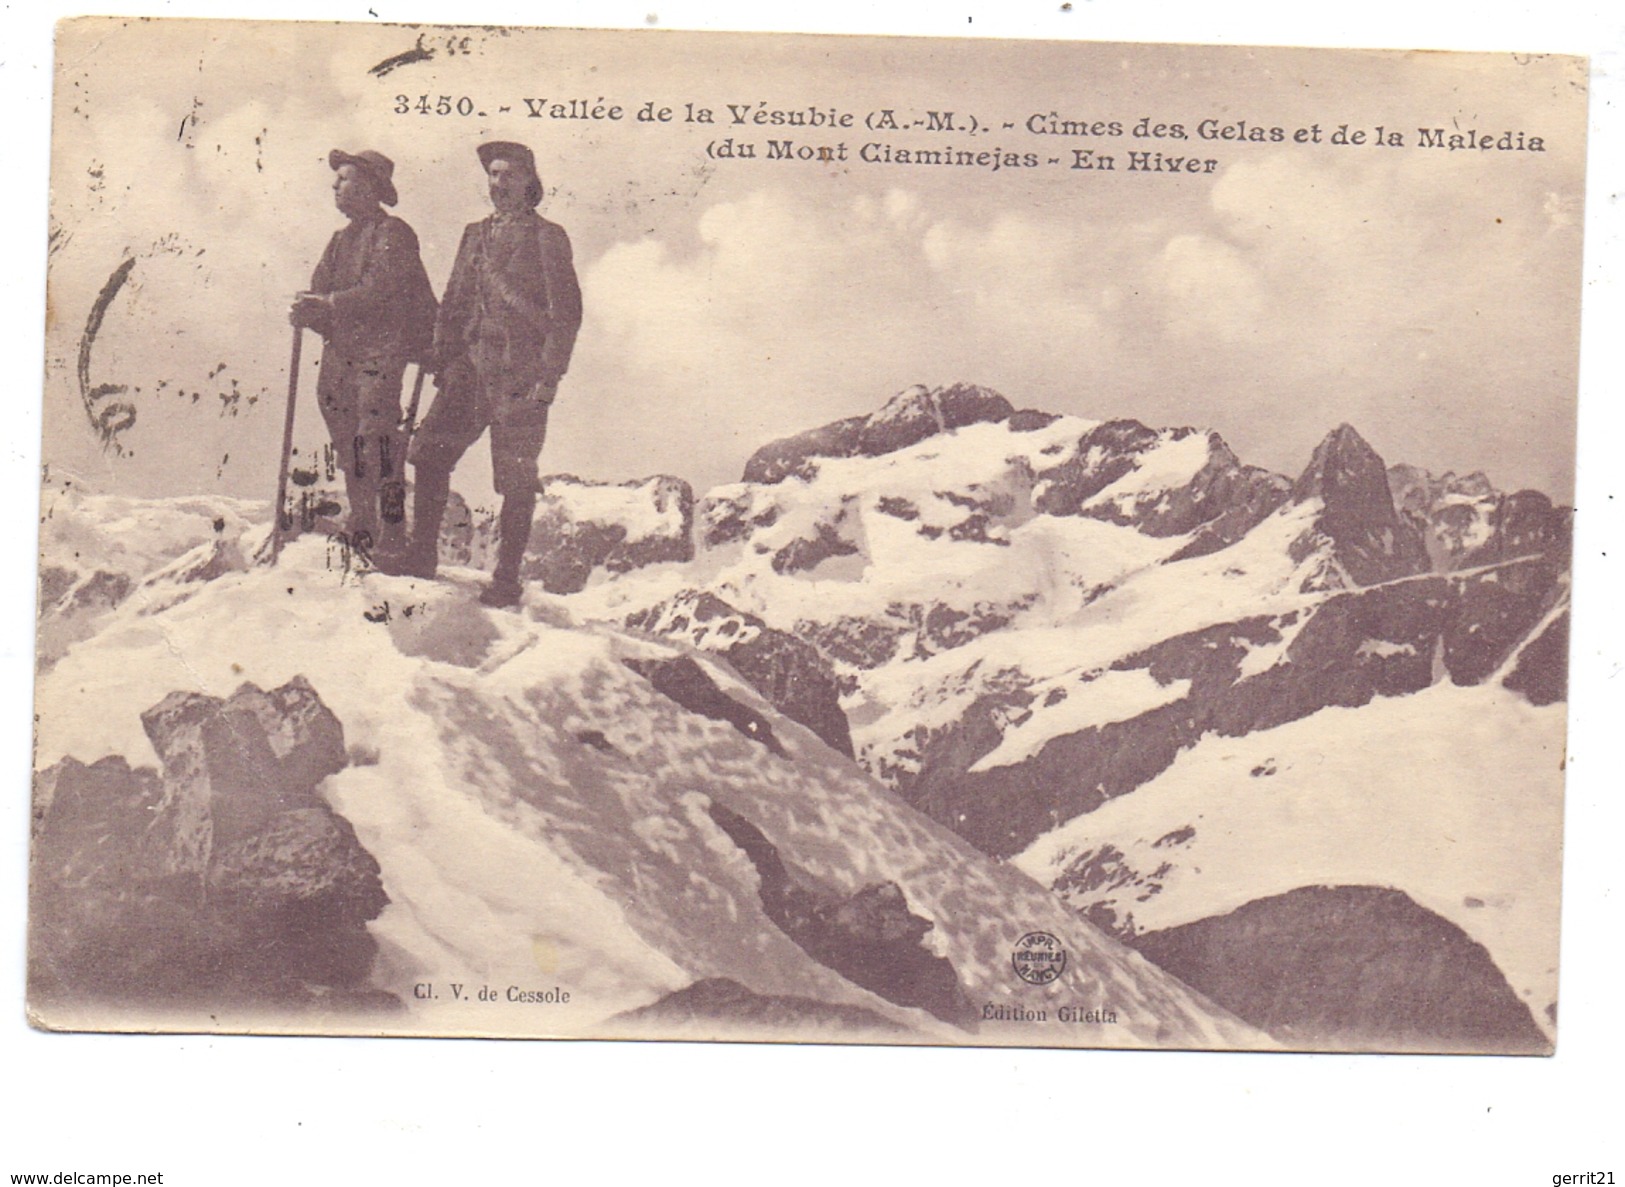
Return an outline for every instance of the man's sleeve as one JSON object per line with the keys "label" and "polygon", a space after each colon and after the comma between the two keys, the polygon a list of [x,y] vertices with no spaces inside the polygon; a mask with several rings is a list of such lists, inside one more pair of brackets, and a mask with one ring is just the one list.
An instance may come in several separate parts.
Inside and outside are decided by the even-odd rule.
{"label": "man's sleeve", "polygon": [[363,266],[360,280],[355,286],[329,293],[335,321],[351,321],[372,317],[409,294],[416,266],[420,266],[418,241],[414,232],[402,221],[391,218],[384,221],[375,232]]}
{"label": "man's sleeve", "polygon": [[571,245],[566,232],[555,224],[545,223],[542,229],[542,275],[547,315],[547,326],[543,350],[543,363],[548,376],[559,377],[567,371],[582,318],[582,299],[573,263]]}
{"label": "man's sleeve", "polygon": [[[308,291],[314,293],[326,295],[333,283],[334,259],[336,255],[339,238],[336,233],[330,239],[312,275]],[[308,327],[324,337],[328,336],[332,329],[332,318],[329,309],[323,308],[311,314],[308,323]]]}
{"label": "man's sleeve", "polygon": [[474,257],[478,249],[478,223],[465,227],[450,277],[440,304],[434,334],[434,347],[436,355],[444,358],[447,353],[460,350],[465,345],[468,307],[473,295],[471,291]]}

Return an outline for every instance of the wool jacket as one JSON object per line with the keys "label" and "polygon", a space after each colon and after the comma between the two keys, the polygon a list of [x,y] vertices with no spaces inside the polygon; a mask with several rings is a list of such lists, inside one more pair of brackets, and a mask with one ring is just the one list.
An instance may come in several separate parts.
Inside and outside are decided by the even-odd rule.
{"label": "wool jacket", "polygon": [[510,386],[556,381],[567,371],[582,318],[581,295],[572,260],[571,244],[563,228],[531,212],[512,215],[495,214],[466,227],[439,313],[435,334],[436,355],[443,367],[466,357],[488,382],[499,380]]}
{"label": "wool jacket", "polygon": [[423,359],[431,348],[436,312],[435,296],[420,257],[417,237],[407,222],[381,211],[351,221],[332,236],[311,280],[310,290],[327,297],[331,306],[312,322],[312,327],[347,358],[394,357],[402,361]]}

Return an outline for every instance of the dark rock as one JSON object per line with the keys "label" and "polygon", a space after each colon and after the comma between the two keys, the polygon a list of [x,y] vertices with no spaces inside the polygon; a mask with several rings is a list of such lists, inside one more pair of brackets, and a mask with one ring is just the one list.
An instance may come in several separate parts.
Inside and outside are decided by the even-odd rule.
{"label": "dark rock", "polygon": [[1434,571],[1443,572],[1462,567],[1464,557],[1475,547],[1474,541],[1490,532],[1489,521],[1501,496],[1480,471],[1462,477],[1449,472],[1440,479],[1417,467],[1402,464],[1389,467],[1388,475],[1391,494],[1397,513],[1417,530],[1426,547]]}
{"label": "dark rock", "polygon": [[967,609],[960,609],[938,603],[926,608],[910,607],[910,618],[919,622],[915,650],[916,657],[923,658],[961,646],[992,631],[1008,625],[1019,611],[1031,602],[1029,598],[1010,605],[997,605],[978,603]]}
{"label": "dark rock", "polygon": [[1080,514],[1086,502],[1134,470],[1140,457],[1161,440],[1161,434],[1133,419],[1118,419],[1105,422],[1089,430],[1080,438],[1074,455],[1061,465],[1040,472],[1037,477],[1042,484],[1034,493],[1034,507],[1039,513],[1064,516]]}
{"label": "dark rock", "polygon": [[315,785],[347,764],[341,726],[302,677],[268,693],[246,683],[228,700],[191,693],[174,693],[142,715],[142,724],[164,767],[164,807],[153,833],[165,838],[165,865],[173,873],[202,873],[214,848],[253,833],[279,812],[322,804]]}
{"label": "dark rock", "polygon": [[929,389],[922,385],[916,385],[900,393],[867,419],[859,438],[858,451],[866,456],[880,456],[906,448],[937,434],[979,423],[994,423],[1006,420],[1015,411],[1005,398],[990,389],[968,384],[956,384],[946,388]]}
{"label": "dark rock", "polygon": [[55,886],[71,891],[96,886],[119,888],[153,876],[156,871],[146,835],[162,800],[162,784],[151,768],[132,769],[122,756],[107,756],[88,766],[69,756],[36,777],[31,859],[35,874]]}
{"label": "dark rock", "polygon": [[[1378,455],[1351,426],[1344,424],[1332,432],[1318,445],[1307,468],[1292,487],[1291,501],[1296,505],[1315,498],[1323,502],[1316,530],[1305,534],[1292,548],[1292,559],[1300,563],[1321,546],[1330,544],[1330,561],[1357,585],[1369,585],[1427,572],[1431,567],[1425,546],[1415,528],[1400,518],[1394,507],[1386,467]],[[1339,588],[1337,576],[1330,571],[1310,580],[1306,589]]]}
{"label": "dark rock", "polygon": [[272,914],[296,907],[335,921],[362,922],[375,918],[389,901],[382,889],[379,863],[361,846],[350,823],[324,806],[289,810],[273,817],[265,826],[216,852],[208,874],[211,894],[233,902],[240,909]]}
{"label": "dark rock", "polygon": [[1010,403],[993,390],[970,384],[957,384],[944,388],[930,389],[918,384],[903,391],[872,415],[847,418],[761,447],[748,461],[742,478],[745,483],[774,484],[789,478],[810,479],[817,471],[817,459],[859,456],[880,456],[911,446],[934,435],[979,423],[1001,422],[1014,413]]}
{"label": "dark rock", "polygon": [[873,884],[843,898],[819,886],[803,873],[789,868],[771,841],[750,821],[713,800],[709,812],[716,824],[738,845],[756,868],[764,914],[808,955],[858,985],[900,1005],[924,1009],[940,1019],[969,1029],[975,1015],[951,963],[922,945],[933,924],[911,913],[900,887],[890,882]]}
{"label": "dark rock", "polygon": [[1548,497],[1538,491],[1524,490],[1503,497],[1498,501],[1490,518],[1491,535],[1487,543],[1463,557],[1462,566],[1467,567],[1523,557],[1540,556],[1565,569],[1571,563],[1572,513],[1569,508],[1554,506]]}
{"label": "dark rock", "polygon": [[1565,588],[1560,581],[1561,573],[1539,556],[1499,566],[1496,570],[1457,579],[1458,604],[1443,638],[1443,661],[1454,683],[1461,685],[1480,684],[1503,665],[1546,615]]}
{"label": "dark rock", "polygon": [[747,462],[742,481],[755,484],[775,484],[789,478],[810,479],[816,472],[816,459],[849,457],[857,454],[867,416],[857,416],[838,421],[782,440],[772,442],[758,449]]}
{"label": "dark rock", "polygon": [[[1458,683],[1478,683],[1494,672],[1547,611],[1554,579],[1538,559],[1505,565],[1491,573],[1446,577],[1424,576],[1334,595],[1313,607],[1277,618],[1258,616],[1182,634],[1114,662],[1114,671],[1143,670],[1161,685],[1190,680],[1188,695],[1130,718],[1054,737],[1021,762],[974,772],[970,769],[1000,744],[1009,725],[1042,708],[1019,683],[992,688],[949,725],[916,731],[910,750],[878,759],[876,773],[914,805],[991,855],[1008,858],[1054,827],[1154,778],[1207,731],[1238,737],[1303,718],[1331,706],[1358,707],[1377,697],[1400,696],[1423,689],[1447,674]],[[1253,648],[1277,646],[1293,631],[1276,664],[1244,679],[1241,662]]]}
{"label": "dark rock", "polygon": [[594,729],[577,730],[574,736],[578,742],[606,754],[617,754],[621,753],[602,731]]}
{"label": "dark rock", "polygon": [[917,521],[920,517],[920,509],[907,499],[895,496],[882,496],[877,500],[876,511],[909,522]]}
{"label": "dark rock", "polygon": [[661,1030],[692,1023],[759,1028],[779,1034],[827,1028],[858,1033],[879,1032],[890,1034],[906,1033],[906,1028],[864,1007],[824,1002],[797,996],[759,994],[728,978],[706,978],[674,992],[645,1007],[620,1014],[611,1019],[609,1024],[654,1025]]}
{"label": "dark rock", "polygon": [[917,624],[907,618],[900,619],[893,613],[878,619],[858,616],[841,616],[826,622],[802,621],[795,625],[795,634],[811,643],[833,662],[863,669],[879,667],[894,658],[903,639],[916,632]]}
{"label": "dark rock", "polygon": [[1236,1015],[1290,1045],[1360,1049],[1545,1053],[1551,1045],[1484,948],[1451,922],[1422,907],[1398,890],[1366,886],[1313,886],[1254,901],[1228,914],[1136,937],[1131,941],[1146,957]]}
{"label": "dark rock", "polygon": [[1291,491],[1291,482],[1284,477],[1254,466],[1242,466],[1223,483],[1214,483],[1212,487],[1213,505],[1224,508],[1196,529],[1190,541],[1169,558],[1168,563],[1217,552],[1237,542],[1284,503]]}
{"label": "dark rock", "polygon": [[1011,432],[1033,432],[1049,426],[1061,418],[1059,414],[1030,409],[1024,409],[1013,413],[1006,423]]}
{"label": "dark rock", "polygon": [[[681,479],[665,476],[619,484],[593,484],[566,474],[544,479],[526,558],[521,566],[521,580],[539,581],[550,594],[579,593],[598,568],[617,574],[658,563],[692,560],[693,498],[691,487]],[[657,530],[631,534],[625,521],[578,517],[573,495],[626,490],[630,521],[658,521],[661,525]],[[636,505],[645,496],[649,506]]]}
{"label": "dark rock", "polygon": [[342,728],[306,681],[297,678],[269,693],[247,684],[227,700],[190,693],[174,693],[143,715],[143,723],[165,766],[162,775],[111,756],[88,767],[68,757],[38,777],[32,861],[29,972],[32,999],[148,1003],[170,1010],[249,1004],[257,1008],[355,1010],[396,1004],[392,996],[360,988],[378,950],[365,925],[387,905],[377,862],[360,844],[351,825],[322,802],[316,785],[346,764]]}
{"label": "dark rock", "polygon": [[[156,593],[162,591],[171,594],[154,602],[155,607],[174,605],[174,589],[199,586],[232,572],[245,571],[251,566],[237,539],[218,535],[213,539],[198,546],[146,577],[139,588]],[[146,608],[143,613],[154,613],[154,608]]]}
{"label": "dark rock", "polygon": [[728,724],[744,736],[762,745],[777,757],[789,759],[789,755],[775,735],[770,722],[761,714],[724,693],[698,664],[686,655],[668,659],[628,659],[623,661],[627,667],[649,680],[656,690],[690,712]]}
{"label": "dark rock", "polygon": [[1099,899],[1113,892],[1136,890],[1136,899],[1143,901],[1161,892],[1163,879],[1172,871],[1171,863],[1164,863],[1151,873],[1142,873],[1128,864],[1122,851],[1112,844],[1106,844],[1100,848],[1083,851],[1051,886],[1055,893],[1076,909],[1093,925],[1121,940],[1130,940],[1138,931],[1131,911],[1120,915],[1117,910]]}
{"label": "dark rock", "polygon": [[76,613],[99,612],[115,608],[128,596],[135,584],[128,574],[119,572],[96,570],[80,578],[61,596],[55,608],[58,615],[63,616]]}
{"label": "dark rock", "polygon": [[1481,471],[1461,477],[1449,472],[1440,479],[1417,467],[1399,464],[1389,469],[1389,482],[1396,509],[1423,537],[1435,571],[1450,571],[1538,555],[1564,567],[1570,562],[1571,513],[1568,508],[1554,506],[1549,498],[1538,491],[1524,490],[1508,495],[1496,490]]}
{"label": "dark rock", "polygon": [[1181,535],[1204,529],[1172,559],[1204,554],[1233,543],[1285,501],[1290,484],[1286,479],[1255,467],[1242,465],[1218,433],[1206,433],[1208,459],[1189,479],[1167,487],[1147,490],[1126,506],[1115,500],[1093,507],[1086,506],[1095,496],[1135,471],[1149,452],[1197,433],[1194,429],[1153,430],[1135,420],[1124,419],[1104,422],[1082,435],[1070,460],[1039,473],[1034,505],[1041,514],[1082,515],[1131,526],[1151,536]]}
{"label": "dark rock", "polygon": [[281,812],[258,831],[217,852],[209,873],[212,910],[227,915],[252,942],[240,955],[244,973],[274,974],[329,985],[353,986],[365,979],[378,949],[364,925],[380,913],[389,900],[382,887],[378,863],[359,843],[349,822],[323,806]]}
{"label": "dark rock", "polygon": [[776,500],[760,497],[755,487],[710,494],[701,501],[695,513],[695,522],[702,547],[709,549],[744,540],[757,530],[769,527],[778,520],[781,510]]}
{"label": "dark rock", "polygon": [[814,537],[797,537],[774,554],[771,564],[776,573],[789,574],[813,569],[831,558],[859,554],[859,546],[842,534],[839,524],[825,521],[818,523]]}
{"label": "dark rock", "polygon": [[1566,609],[1560,614],[1531,641],[1523,647],[1513,671],[1503,681],[1504,687],[1521,693],[1534,705],[1548,705],[1564,700],[1567,693],[1569,634],[1569,617]]}
{"label": "dark rock", "polygon": [[738,610],[710,593],[690,592],[628,617],[627,626],[683,640],[725,659],[737,674],[784,715],[808,728],[831,747],[850,758],[853,753],[848,722],[840,706],[840,690],[831,665],[810,642],[770,627],[760,619]]}

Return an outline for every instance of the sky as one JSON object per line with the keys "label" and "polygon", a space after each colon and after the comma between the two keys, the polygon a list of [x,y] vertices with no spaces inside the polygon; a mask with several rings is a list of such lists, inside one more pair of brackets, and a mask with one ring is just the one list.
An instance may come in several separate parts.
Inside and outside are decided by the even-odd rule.
{"label": "sky", "polygon": [[[568,230],[584,294],[584,325],[556,406],[542,469],[613,481],[673,472],[703,489],[734,480],[761,443],[876,407],[909,384],[985,383],[1024,408],[1217,429],[1244,460],[1295,476],[1328,430],[1349,421],[1390,461],[1488,475],[1503,488],[1539,487],[1566,501],[1572,488],[1584,147],[1584,69],[1572,58],[920,40],[90,20],[61,28],[55,117],[45,459],[109,490],[266,496],[274,484],[290,359],[285,309],[342,219],[332,206],[328,149],[373,147],[397,161],[398,214],[417,229],[431,279],[443,286],[464,224],[489,213],[474,146],[489,138],[520,139],[537,151],[547,193],[541,212]],[[89,385],[118,384],[137,416],[112,450],[92,431],[77,370],[89,312],[114,269],[133,256],[127,280],[108,304],[89,356]],[[1037,169],[863,163],[861,145],[1039,154]],[[846,148],[846,160],[774,161],[708,157],[707,143],[785,138]],[[1418,127],[1542,137],[1544,152],[1418,148]],[[853,114],[853,127],[785,130],[730,121],[729,106]],[[306,335],[297,439],[304,457],[324,440],[312,402],[317,341]],[[1211,173],[1127,172],[1132,150],[1215,160]],[[531,118],[524,100],[621,107],[621,120]],[[1122,135],[1033,135],[1026,121],[1047,116],[1119,125]],[[890,109],[902,123],[954,111],[955,131],[863,128],[866,115]],[[1200,121],[1283,131],[1283,142],[1197,139]],[[479,498],[490,470],[479,446],[459,470],[458,486]],[[1068,169],[1075,147],[1115,156],[1113,171]],[[1134,137],[1140,120],[1186,126],[1187,139]],[[670,123],[637,121],[644,102],[673,109]],[[415,111],[419,95],[450,100],[449,116]],[[721,125],[686,123],[684,104],[711,109]],[[1330,143],[1339,124],[1368,134],[1364,145]],[[1377,126],[1401,132],[1404,147],[1373,146]],[[1319,125],[1321,143],[1295,144],[1293,133]],[[409,50],[420,60],[378,68]]]}

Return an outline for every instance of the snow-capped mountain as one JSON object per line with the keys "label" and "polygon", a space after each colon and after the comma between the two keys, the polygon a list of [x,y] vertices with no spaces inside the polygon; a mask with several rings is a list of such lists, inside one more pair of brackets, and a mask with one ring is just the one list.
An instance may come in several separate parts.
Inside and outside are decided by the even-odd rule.
{"label": "snow-capped mountain", "polygon": [[[269,690],[302,676],[342,724],[352,757],[319,790],[378,864],[389,905],[363,924],[380,948],[360,992],[422,984],[525,983],[537,966],[586,989],[592,1008],[535,1021],[533,1033],[712,1032],[797,1019],[816,1030],[1017,1042],[1250,1045],[1274,1039],[1306,1047],[1539,1050],[1553,1033],[1568,587],[1568,512],[1541,495],[1384,463],[1351,425],[1333,429],[1295,479],[1243,464],[1216,432],[1023,411],[984,387],[910,388],[877,410],[762,446],[737,482],[697,495],[671,475],[606,484],[546,478],[524,576],[533,585],[523,616],[471,606],[466,569],[433,584],[351,573],[345,550],[312,535],[291,546],[275,573],[251,565],[255,530],[219,526],[96,612],[41,681],[42,704],[71,685],[87,709],[43,718],[40,765],[114,755],[152,767],[140,716],[182,689],[226,699],[243,680]],[[1033,1034],[1008,946],[1033,931],[1059,936],[1088,986],[1140,1013],[1141,1028]],[[491,554],[492,517],[463,504],[447,516],[442,562],[478,566]],[[1359,959],[1328,980],[1300,977],[1305,937],[1341,928]],[[69,773],[142,804],[165,774]],[[481,1025],[408,1000],[406,1027]],[[562,913],[515,894],[538,885]]]}
{"label": "snow-capped mountain", "polygon": [[[324,540],[307,537],[287,546],[277,567],[246,563],[202,581],[170,580],[162,609],[126,602],[40,678],[32,963],[35,1011],[49,1025],[244,1025],[527,1035],[660,1033],[1104,1046],[1269,1046],[1269,1041],[1081,919],[1048,890],[906,805],[815,733],[781,714],[727,667],[690,648],[573,621],[554,599],[535,595],[521,613],[479,607],[475,572],[453,570],[436,583],[346,571]],[[1067,952],[1066,977],[1034,986],[1013,973],[1013,947],[1034,931],[1051,935]],[[1111,1022],[1057,1024],[1060,1007],[1111,1011]]]}
{"label": "snow-capped mountain", "polygon": [[[1154,803],[1158,777],[1227,739],[1286,735],[1299,750],[1339,747],[1336,709],[1394,730],[1407,715],[1440,752],[1411,778],[1445,802],[1472,801],[1485,784],[1471,756],[1445,757],[1470,743],[1448,723],[1490,705],[1533,715],[1539,726],[1507,735],[1535,779],[1522,792],[1543,821],[1558,818],[1563,711],[1537,708],[1563,699],[1567,625],[1567,513],[1536,492],[1502,495],[1480,477],[1465,481],[1387,465],[1350,425],[1334,428],[1295,480],[1243,465],[1216,433],[1016,411],[994,392],[963,387],[906,390],[872,417],[849,419],[761,448],[739,482],[696,500],[693,561],[597,579],[571,602],[584,615],[680,635],[661,608],[698,599],[814,647],[835,675],[858,759],[907,800],[996,857],[1016,858],[1090,917],[1130,938],[1152,925],[1138,895],[1154,895],[1183,923],[1242,905],[1196,878],[1119,885],[1105,805]],[[1371,884],[1402,889],[1489,949],[1548,1032],[1555,991],[1555,884],[1442,894],[1424,869],[1367,867]],[[1213,809],[1233,834],[1256,832],[1262,894],[1350,879],[1340,864],[1301,860],[1305,846],[1259,815]],[[1360,792],[1354,772],[1317,760],[1324,777],[1303,790],[1364,837],[1385,835],[1387,808]],[[1549,829],[1525,831],[1519,859],[1557,861]],[[1134,874],[1199,866],[1179,848],[1147,855]],[[1516,955],[1507,947],[1536,917],[1548,920],[1545,944]],[[1483,832],[1471,844],[1492,847],[1506,831],[1494,813],[1467,814]],[[1146,845],[1188,825],[1147,808]],[[1486,923],[1505,907],[1512,924]]]}

